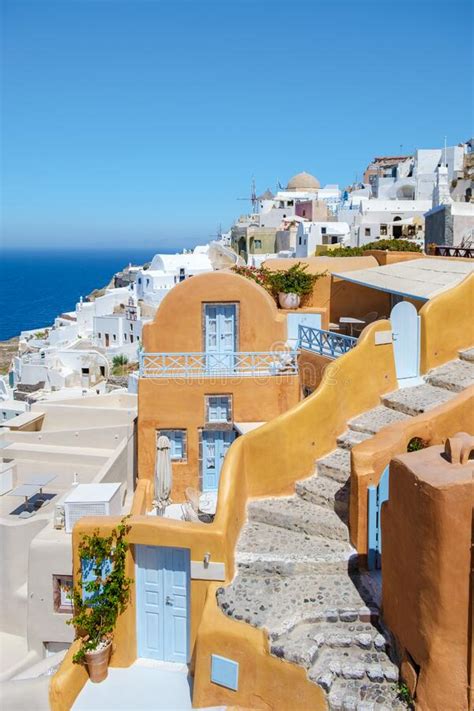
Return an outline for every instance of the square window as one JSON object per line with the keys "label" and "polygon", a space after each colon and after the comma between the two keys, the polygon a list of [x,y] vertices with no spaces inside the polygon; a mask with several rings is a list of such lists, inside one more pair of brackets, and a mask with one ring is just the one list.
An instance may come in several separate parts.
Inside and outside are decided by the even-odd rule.
{"label": "square window", "polygon": [[321,230],[321,234],[324,235],[327,233],[327,229],[326,227],[322,227]]}
{"label": "square window", "polygon": [[262,241],[259,239],[255,239],[254,242],[254,248],[259,249],[262,247]]}
{"label": "square window", "polygon": [[206,421],[209,423],[230,423],[232,420],[231,395],[210,395],[205,397],[206,415]]}
{"label": "square window", "polygon": [[73,586],[73,579],[72,575],[53,575],[53,599],[54,611],[58,613],[67,613],[72,614],[73,608],[72,594]]}
{"label": "square window", "polygon": [[157,431],[157,437],[161,435],[168,437],[171,447],[171,460],[184,462],[187,458],[187,446],[186,429],[163,429]]}
{"label": "square window", "polygon": [[370,228],[365,228],[365,236],[370,236],[371,232]]}

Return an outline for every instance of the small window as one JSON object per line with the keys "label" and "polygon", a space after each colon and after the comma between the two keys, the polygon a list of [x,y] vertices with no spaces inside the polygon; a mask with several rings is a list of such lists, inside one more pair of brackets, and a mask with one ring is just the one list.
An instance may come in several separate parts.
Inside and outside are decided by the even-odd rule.
{"label": "small window", "polygon": [[387,225],[385,224],[381,224],[380,227],[380,235],[383,236],[387,236]]}
{"label": "small window", "polygon": [[300,235],[299,240],[299,244],[301,247],[302,243],[302,238]]}
{"label": "small window", "polygon": [[169,438],[171,446],[171,460],[184,462],[187,458],[186,443],[186,430],[182,429],[164,429],[157,432],[157,436],[163,435]]}
{"label": "small window", "polygon": [[306,215],[306,211],[304,208],[302,211],[302,216],[305,217]]}
{"label": "small window", "polygon": [[116,334],[113,334],[113,340],[116,341]]}
{"label": "small window", "polygon": [[321,230],[321,234],[324,235],[327,233],[327,229],[326,227],[322,227]]}
{"label": "small window", "polygon": [[370,236],[371,232],[370,228],[365,228],[365,236]]}
{"label": "small window", "polygon": [[128,337],[128,335],[125,331],[124,336],[124,340],[127,341]]}
{"label": "small window", "polygon": [[206,421],[209,423],[227,423],[231,422],[231,395],[211,395],[206,397]]}
{"label": "small window", "polygon": [[140,278],[138,278],[138,284],[141,284],[142,283],[142,279]]}
{"label": "small window", "polygon": [[72,592],[73,588],[73,580],[72,575],[53,575],[53,600],[54,612],[59,613],[67,613],[71,614],[73,610]]}
{"label": "small window", "polygon": [[258,249],[262,247],[262,241],[259,239],[255,239],[254,242],[254,247]]}
{"label": "small window", "polygon": [[132,343],[134,342],[134,338],[133,334],[130,334],[130,342]]}
{"label": "small window", "polygon": [[99,331],[98,336],[99,340],[102,336],[102,335]]}

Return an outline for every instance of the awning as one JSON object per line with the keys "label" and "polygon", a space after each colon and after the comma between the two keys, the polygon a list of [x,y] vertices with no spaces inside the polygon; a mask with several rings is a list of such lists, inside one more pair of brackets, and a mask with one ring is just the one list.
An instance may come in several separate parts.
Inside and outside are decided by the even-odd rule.
{"label": "awning", "polygon": [[384,266],[380,266],[347,272],[333,272],[333,276],[349,282],[405,297],[426,301],[460,283],[466,276],[474,271],[474,264],[467,262],[456,261],[443,258],[421,258]]}

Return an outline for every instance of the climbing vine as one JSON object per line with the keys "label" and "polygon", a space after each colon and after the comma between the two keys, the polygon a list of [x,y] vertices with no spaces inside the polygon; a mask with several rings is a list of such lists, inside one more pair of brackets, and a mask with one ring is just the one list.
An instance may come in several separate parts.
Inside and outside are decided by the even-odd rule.
{"label": "climbing vine", "polygon": [[78,574],[78,581],[73,592],[74,614],[68,624],[74,625],[77,637],[83,641],[80,648],[73,658],[74,663],[84,663],[86,653],[96,650],[102,645],[111,640],[118,616],[125,610],[130,598],[130,588],[133,580],[125,575],[126,557],[129,546],[126,537],[130,529],[126,516],[111,532],[108,537],[100,536],[98,528],[90,535],[84,535],[79,544],[79,554],[80,564]]}

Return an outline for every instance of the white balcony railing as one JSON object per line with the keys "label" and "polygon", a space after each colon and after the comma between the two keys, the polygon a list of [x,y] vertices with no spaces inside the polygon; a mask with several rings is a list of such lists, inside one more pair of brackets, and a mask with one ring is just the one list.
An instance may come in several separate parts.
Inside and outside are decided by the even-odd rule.
{"label": "white balcony railing", "polygon": [[280,350],[264,352],[201,353],[140,353],[140,378],[180,378],[223,377],[253,377],[275,375],[295,375],[298,371],[296,352],[291,350]]}

